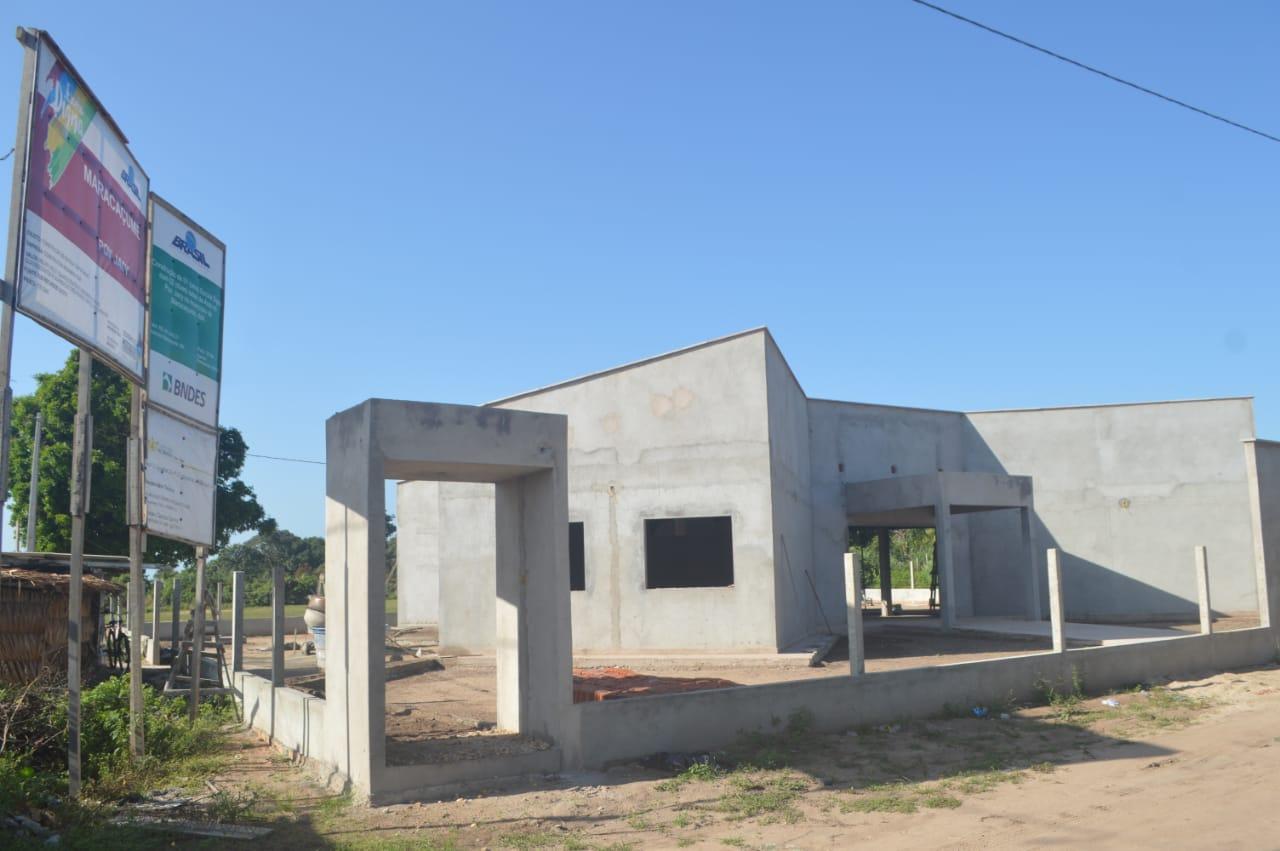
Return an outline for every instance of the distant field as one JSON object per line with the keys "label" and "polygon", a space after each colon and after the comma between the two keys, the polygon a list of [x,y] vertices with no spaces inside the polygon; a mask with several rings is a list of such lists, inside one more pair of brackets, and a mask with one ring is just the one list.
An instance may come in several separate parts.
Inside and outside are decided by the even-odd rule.
{"label": "distant field", "polygon": [[[249,619],[265,619],[271,617],[271,606],[247,606],[244,610],[244,618]],[[301,617],[306,608],[305,604],[292,604],[285,606],[285,617]],[[394,597],[386,600],[385,612],[390,613],[395,613],[397,604]],[[166,605],[160,615],[160,623],[171,621],[171,612]],[[228,618],[230,613],[229,606],[229,601],[224,601]]]}

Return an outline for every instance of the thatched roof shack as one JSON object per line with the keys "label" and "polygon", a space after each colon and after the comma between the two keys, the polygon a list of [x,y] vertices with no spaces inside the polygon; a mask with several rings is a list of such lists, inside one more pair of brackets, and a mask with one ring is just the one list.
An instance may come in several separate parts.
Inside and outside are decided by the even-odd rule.
{"label": "thatched roof shack", "polygon": [[[0,682],[24,684],[35,678],[43,667],[65,672],[67,661],[69,576],[12,567],[0,567]],[[98,643],[98,615],[102,595],[124,593],[122,587],[92,575],[84,575],[81,613],[83,634],[81,659],[87,670],[96,663]]]}

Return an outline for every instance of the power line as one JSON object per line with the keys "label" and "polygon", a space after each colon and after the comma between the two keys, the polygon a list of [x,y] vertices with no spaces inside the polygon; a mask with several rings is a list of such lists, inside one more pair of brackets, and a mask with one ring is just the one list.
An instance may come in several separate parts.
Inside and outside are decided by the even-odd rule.
{"label": "power line", "polygon": [[1119,77],[1097,68],[1073,59],[929,2],[925,0],[910,0],[918,5],[925,7],[1066,63],[1167,102],[1274,142],[1280,142],[1280,137],[1262,131]]}
{"label": "power line", "polygon": [[246,456],[249,457],[285,462],[300,463],[324,466],[326,462],[306,459],[293,458],[253,453],[245,452]]}

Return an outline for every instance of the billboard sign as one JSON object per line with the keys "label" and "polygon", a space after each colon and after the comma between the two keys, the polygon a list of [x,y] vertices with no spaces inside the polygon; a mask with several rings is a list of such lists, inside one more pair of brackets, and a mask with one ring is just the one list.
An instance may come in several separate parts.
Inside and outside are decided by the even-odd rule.
{"label": "billboard sign", "polygon": [[150,258],[150,312],[147,392],[149,405],[158,405],[211,428],[217,428],[221,365],[225,246],[162,199],[152,195],[152,244]]}
{"label": "billboard sign", "polygon": [[144,273],[147,243],[145,206],[150,180],[127,148],[125,138],[48,36],[42,33],[38,38],[35,87],[26,152],[28,166],[22,206],[22,234],[18,262],[17,309],[78,345],[89,349],[140,384],[143,376],[144,312]]}
{"label": "billboard sign", "polygon": [[154,407],[147,407],[145,424],[144,507],[146,528],[149,533],[195,545],[214,545],[216,484],[217,434],[189,424]]}

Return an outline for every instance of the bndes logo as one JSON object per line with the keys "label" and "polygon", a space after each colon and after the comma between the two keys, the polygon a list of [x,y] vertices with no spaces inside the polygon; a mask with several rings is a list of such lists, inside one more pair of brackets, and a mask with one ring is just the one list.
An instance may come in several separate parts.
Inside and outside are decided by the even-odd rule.
{"label": "bndes logo", "polygon": [[129,165],[121,172],[120,177],[121,181],[127,186],[138,200],[141,201],[141,195],[134,171],[133,166]]}
{"label": "bndes logo", "polygon": [[177,396],[202,408],[206,406],[206,392],[175,378],[165,371],[162,375],[162,390]]}
{"label": "bndes logo", "polygon": [[185,253],[198,263],[206,268],[210,268],[210,264],[207,261],[204,254],[197,246],[196,238],[192,231],[188,230],[184,237],[175,235],[172,241],[171,245]]}

